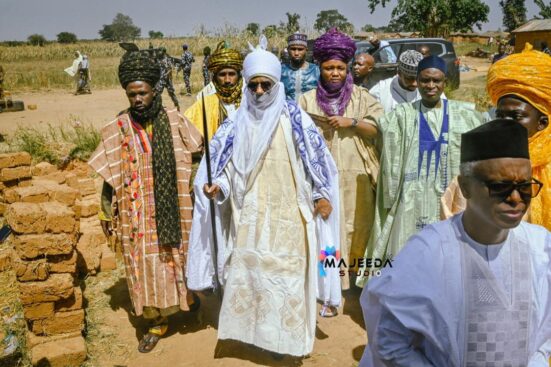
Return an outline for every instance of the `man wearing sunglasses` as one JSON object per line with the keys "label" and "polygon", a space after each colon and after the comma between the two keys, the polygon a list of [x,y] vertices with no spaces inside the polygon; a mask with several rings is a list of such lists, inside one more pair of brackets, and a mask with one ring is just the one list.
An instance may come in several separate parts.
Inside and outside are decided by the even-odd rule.
{"label": "man wearing sunglasses", "polygon": [[533,178],[529,155],[527,130],[512,120],[501,119],[492,121],[462,135],[459,184],[467,202],[466,210],[447,220],[430,225],[409,240],[390,268],[383,270],[382,276],[369,282],[362,295],[362,305],[369,335],[369,343],[360,366],[548,366],[551,348],[551,321],[549,292],[551,288],[551,233],[542,227],[521,220],[542,187],[542,183]]}

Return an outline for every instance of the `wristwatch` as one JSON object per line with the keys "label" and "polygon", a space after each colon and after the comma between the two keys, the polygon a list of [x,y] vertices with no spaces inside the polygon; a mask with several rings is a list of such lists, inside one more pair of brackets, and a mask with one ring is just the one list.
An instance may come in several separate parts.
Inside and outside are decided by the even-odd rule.
{"label": "wristwatch", "polygon": [[352,118],[352,122],[351,127],[357,127],[359,122],[358,121],[356,118]]}

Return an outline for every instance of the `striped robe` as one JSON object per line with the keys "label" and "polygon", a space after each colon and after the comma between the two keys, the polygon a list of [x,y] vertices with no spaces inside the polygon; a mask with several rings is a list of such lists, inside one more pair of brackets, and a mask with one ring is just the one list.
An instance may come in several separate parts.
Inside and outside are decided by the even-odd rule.
{"label": "striped robe", "polygon": [[174,109],[167,112],[171,127],[177,168],[178,191],[181,222],[182,242],[179,249],[158,245],[156,229],[152,158],[151,147],[147,133],[137,125],[133,126],[127,113],[123,113],[115,120],[107,124],[101,131],[102,140],[88,163],[114,190],[118,207],[118,235],[122,240],[124,260],[129,291],[136,315],[142,315],[144,307],[154,307],[162,309],[179,305],[182,310],[188,310],[186,299],[185,268],[192,217],[192,204],[189,192],[189,182],[191,171],[192,153],[202,150],[202,137],[195,127]]}

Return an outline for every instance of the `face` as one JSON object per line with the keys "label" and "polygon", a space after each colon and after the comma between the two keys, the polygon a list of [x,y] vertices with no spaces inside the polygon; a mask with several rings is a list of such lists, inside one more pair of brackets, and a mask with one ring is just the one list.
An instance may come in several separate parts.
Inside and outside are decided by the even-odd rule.
{"label": "face", "polygon": [[229,87],[236,85],[239,79],[239,74],[235,69],[229,68],[225,68],[220,70],[216,73],[215,77],[217,81],[218,85]]}
{"label": "face", "polygon": [[375,48],[379,48],[380,46],[380,40],[376,39],[371,40],[370,42],[373,46]]}
{"label": "face", "polygon": [[139,111],[143,111],[147,109],[151,104],[154,98],[154,92],[152,87],[146,82],[139,81],[135,81],[128,84],[126,88],[126,94],[132,108]]}
{"label": "face", "polygon": [[399,83],[401,87],[409,91],[415,91],[417,88],[417,78],[406,75],[400,71],[398,71],[398,73]]}
{"label": "face", "polygon": [[525,196],[521,196],[517,190],[513,190],[509,196],[505,198],[493,196],[490,196],[490,192],[484,181],[493,183],[502,182],[511,182],[518,183],[529,182],[531,179],[531,165],[529,159],[517,158],[500,158],[481,161],[475,165],[473,171],[474,177],[468,177],[460,176],[459,180],[462,191],[467,200],[468,210],[472,212],[480,222],[480,228],[502,230],[516,227],[520,223],[530,204],[530,198]]}
{"label": "face", "polygon": [[353,65],[353,69],[354,77],[360,79],[362,79],[369,75],[370,73],[373,69],[373,62],[364,55],[357,55],[355,58]]}
{"label": "face", "polygon": [[425,57],[430,56],[430,50],[428,46],[424,45],[419,48],[419,52]]}
{"label": "face", "polygon": [[417,80],[418,87],[423,101],[433,104],[438,103],[443,92],[446,84],[446,80],[445,75],[441,70],[435,68],[423,69],[418,75]]}
{"label": "face", "polygon": [[342,61],[338,60],[329,60],[322,63],[320,68],[320,72],[322,80],[327,84],[341,84],[345,81],[347,74],[347,64]]}
{"label": "face", "polygon": [[544,115],[530,104],[516,96],[505,96],[499,99],[496,109],[496,117],[511,119],[525,127],[528,131],[529,138],[548,126],[548,117]]}
{"label": "face", "polygon": [[306,56],[307,50],[308,49],[304,46],[300,45],[293,45],[288,47],[289,56],[292,62],[296,63],[300,63],[304,62]]}
{"label": "face", "polygon": [[258,97],[262,96],[272,88],[274,84],[274,82],[269,78],[261,76],[256,76],[258,77],[251,78],[247,85],[247,88],[254,94]]}

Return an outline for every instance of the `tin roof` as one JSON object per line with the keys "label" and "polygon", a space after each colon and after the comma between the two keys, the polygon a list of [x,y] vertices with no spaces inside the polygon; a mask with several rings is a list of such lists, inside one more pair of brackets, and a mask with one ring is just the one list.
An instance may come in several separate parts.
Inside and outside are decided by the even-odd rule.
{"label": "tin roof", "polygon": [[551,31],[551,19],[534,19],[512,31],[512,33],[532,32],[535,31]]}

